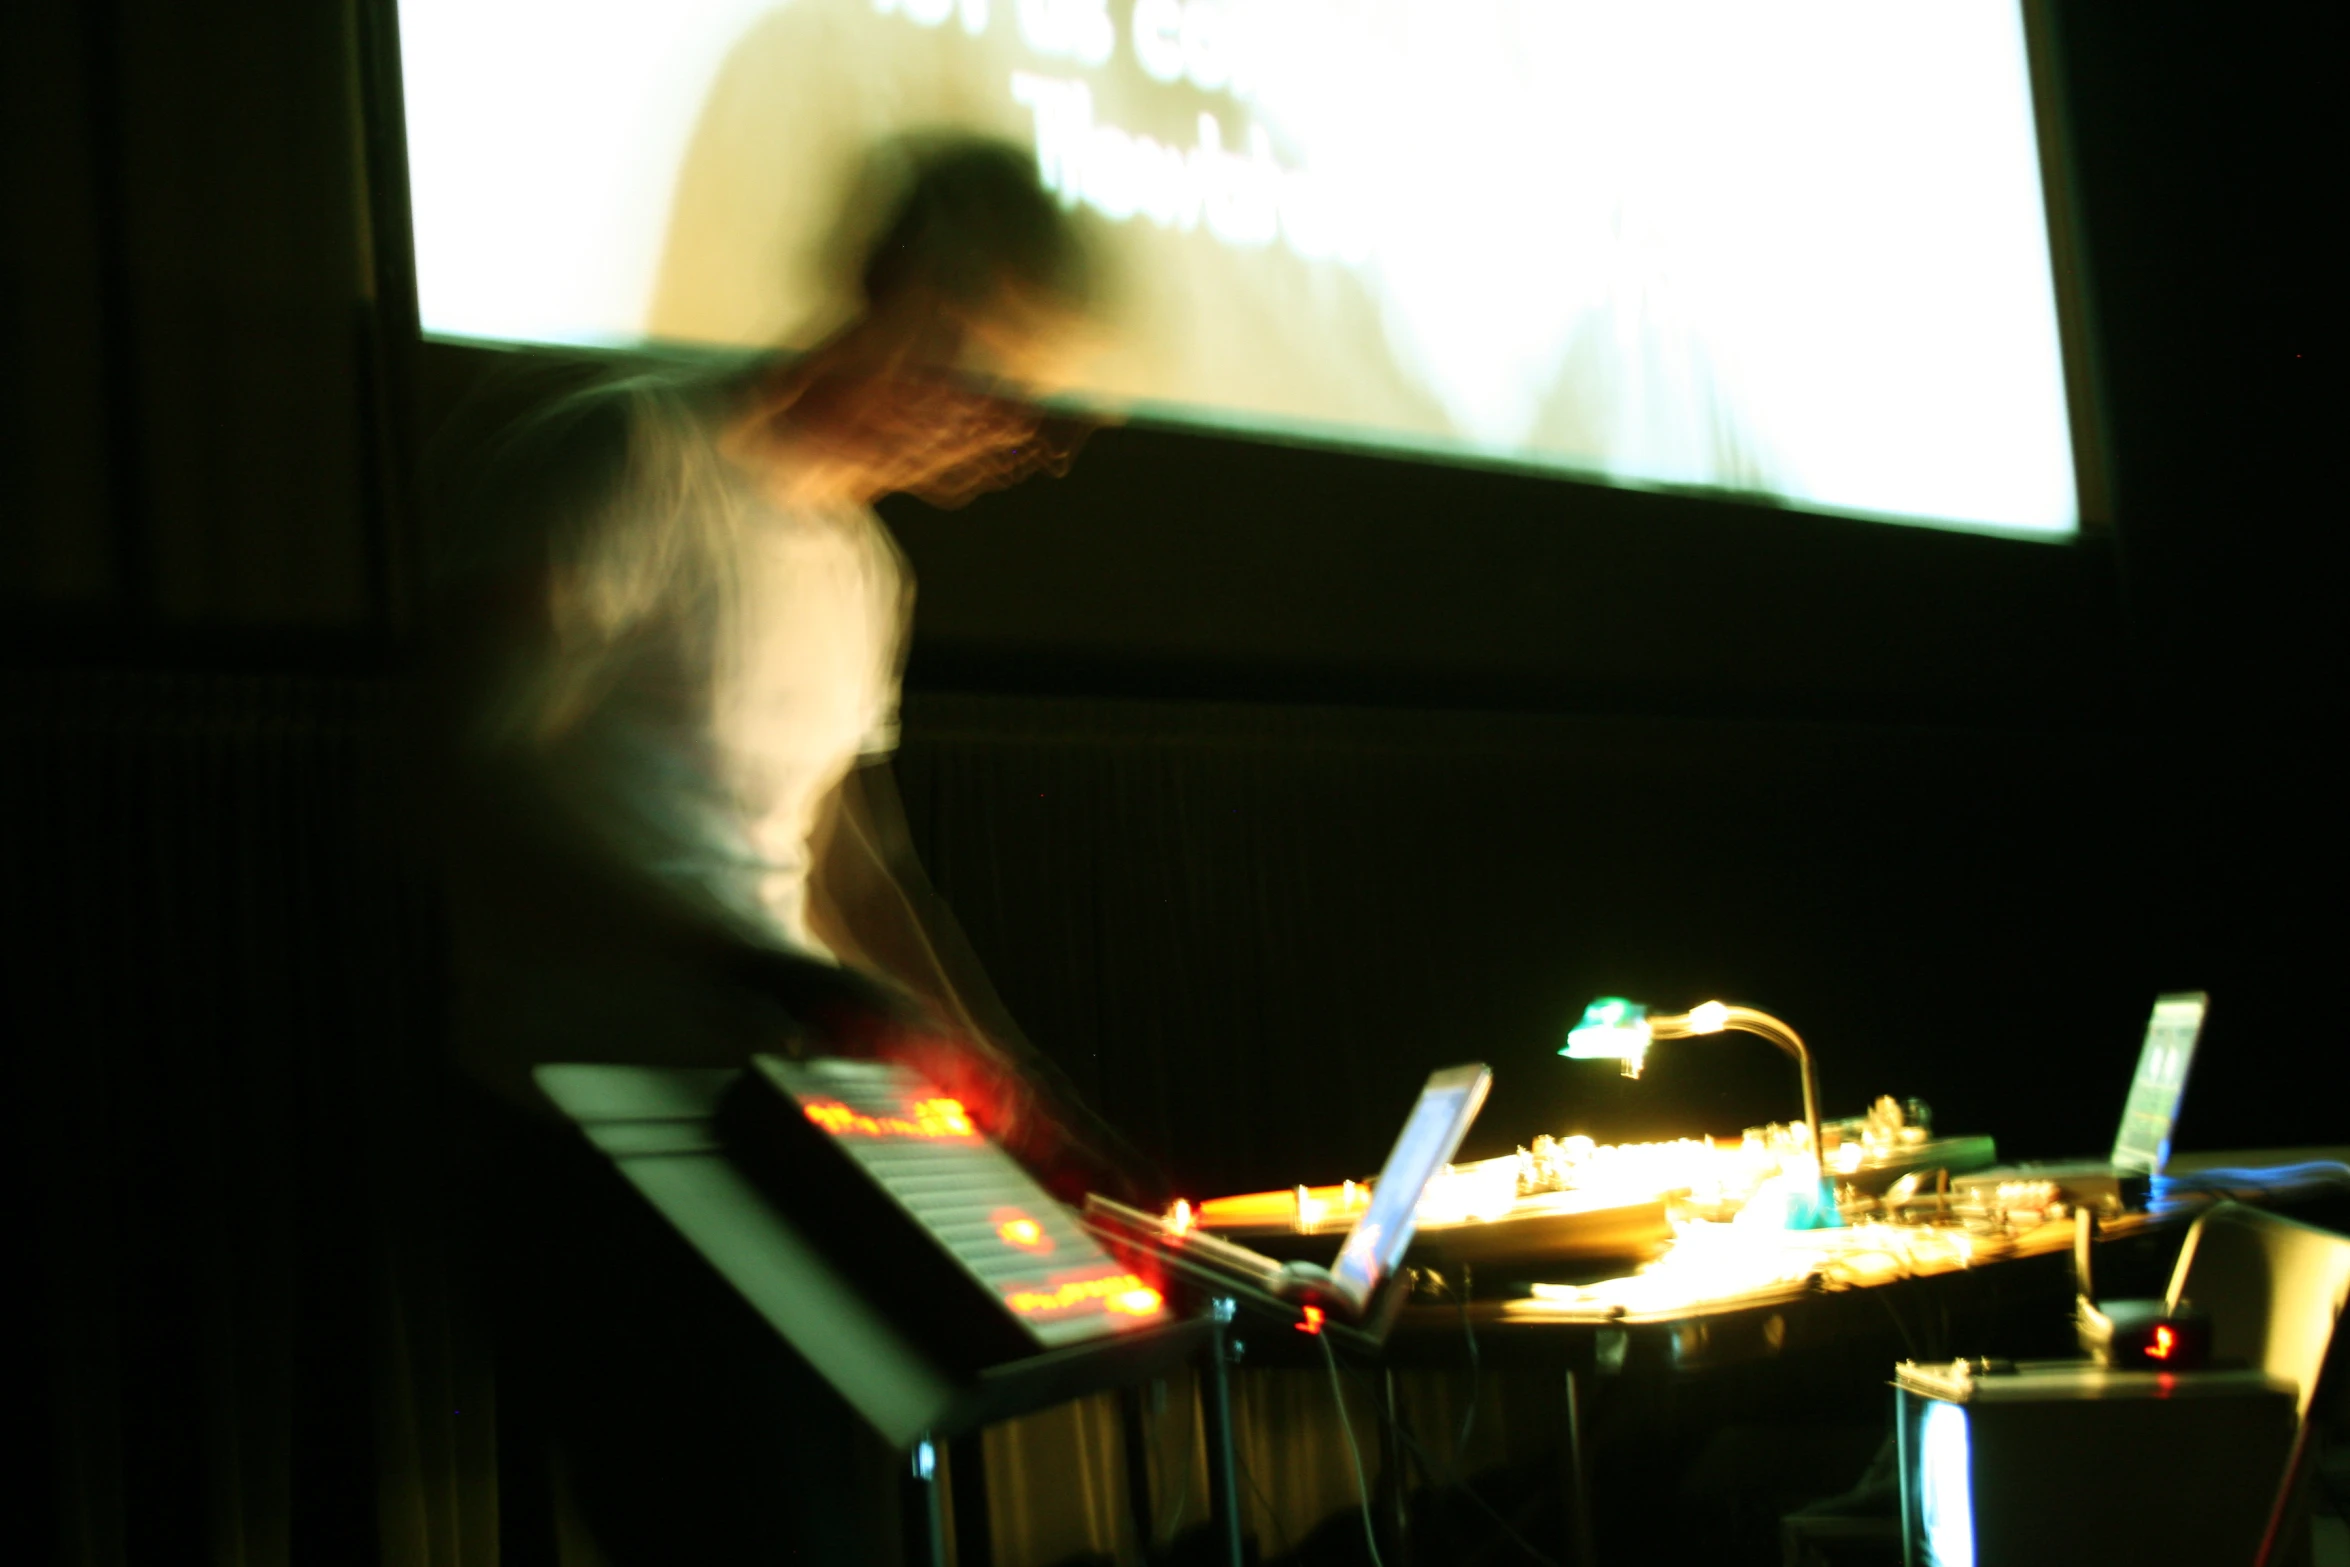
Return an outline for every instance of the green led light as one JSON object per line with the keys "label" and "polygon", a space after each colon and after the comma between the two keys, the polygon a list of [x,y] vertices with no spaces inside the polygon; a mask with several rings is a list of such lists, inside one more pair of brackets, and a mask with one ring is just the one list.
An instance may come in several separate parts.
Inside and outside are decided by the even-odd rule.
{"label": "green led light", "polygon": [[1612,1059],[1630,1063],[1626,1070],[1633,1070],[1645,1055],[1651,1038],[1646,1005],[1618,997],[1600,997],[1589,1003],[1579,1024],[1570,1031],[1560,1054],[1575,1059]]}

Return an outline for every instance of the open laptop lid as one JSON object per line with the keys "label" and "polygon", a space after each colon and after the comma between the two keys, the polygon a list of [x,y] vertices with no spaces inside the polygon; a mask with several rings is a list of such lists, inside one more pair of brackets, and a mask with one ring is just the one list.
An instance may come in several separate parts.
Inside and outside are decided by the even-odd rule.
{"label": "open laptop lid", "polygon": [[2166,1163],[2183,1091],[2208,1008],[2208,996],[2202,992],[2164,994],[2157,997],[2111,1155],[2111,1163],[2118,1171],[2150,1175],[2161,1173]]}
{"label": "open laptop lid", "polygon": [[1351,1229],[1330,1271],[1334,1287],[1358,1315],[1366,1308],[1374,1292],[1402,1260],[1414,1232],[1416,1211],[1429,1184],[1453,1157],[1486,1098],[1493,1077],[1489,1068],[1480,1063],[1444,1068],[1430,1075],[1377,1179],[1371,1201]]}

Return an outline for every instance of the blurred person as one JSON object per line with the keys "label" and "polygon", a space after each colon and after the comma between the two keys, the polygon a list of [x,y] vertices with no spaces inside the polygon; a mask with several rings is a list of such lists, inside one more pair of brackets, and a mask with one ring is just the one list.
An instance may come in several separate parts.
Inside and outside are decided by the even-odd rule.
{"label": "blurred person", "polygon": [[1048,1173],[1077,1150],[1044,1124],[1043,1061],[1020,1040],[914,860],[888,770],[912,598],[908,568],[871,503],[899,491],[951,506],[1035,472],[1065,470],[1083,427],[1044,418],[1029,398],[1081,336],[1098,287],[1089,248],[1018,149],[943,137],[889,149],[902,187],[856,271],[863,309],[807,356],[641,373],[578,391],[512,432],[459,500],[444,553],[441,668],[456,781],[461,1064],[509,1101],[538,1105],[527,1071],[540,1061],[597,1059],[726,1065],[774,1030],[851,1050],[913,1053],[986,1087],[976,1108]]}
{"label": "blurred person", "polygon": [[550,1061],[737,1067],[758,1050],[906,1060],[971,1107],[975,1120],[1063,1194],[1148,1185],[1139,1163],[1012,1025],[916,861],[888,770],[913,590],[905,562],[871,505],[896,492],[952,506],[1038,471],[1063,471],[1083,430],[1044,418],[1031,399],[1082,332],[1101,290],[1090,248],[1020,149],[935,137],[890,149],[895,188],[855,270],[861,309],[805,357],[637,374],[574,392],[506,436],[456,497],[443,556],[437,671],[447,745],[457,1065],[476,1086],[474,1175],[497,1300],[500,1378],[518,1386],[515,1442],[548,1462],[559,1535],[587,1537],[606,1562],[866,1558],[870,1515],[887,1510],[846,1409],[702,1268],[536,1093],[529,1070]]}

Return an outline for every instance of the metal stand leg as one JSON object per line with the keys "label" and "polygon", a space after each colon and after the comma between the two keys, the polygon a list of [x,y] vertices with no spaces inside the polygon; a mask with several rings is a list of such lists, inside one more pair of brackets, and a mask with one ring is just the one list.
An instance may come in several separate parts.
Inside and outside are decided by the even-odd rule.
{"label": "metal stand leg", "polygon": [[1390,1368],[1383,1373],[1382,1395],[1385,1407],[1383,1427],[1381,1484],[1386,1541],[1383,1556],[1389,1567],[1410,1567],[1411,1555],[1408,1472],[1406,1467],[1402,1431],[1403,1412],[1395,1372]]}
{"label": "metal stand leg", "polygon": [[926,1437],[916,1441],[901,1479],[901,1513],[904,1560],[910,1567],[946,1567],[944,1530],[937,1476],[937,1454],[932,1442]]}
{"label": "metal stand leg", "polygon": [[1217,1325],[1210,1338],[1208,1360],[1201,1377],[1203,1436],[1206,1447],[1211,1527],[1227,1567],[1243,1567],[1241,1520],[1238,1500],[1232,1430],[1228,1363],[1229,1347],[1225,1326],[1232,1320],[1233,1306],[1230,1300],[1216,1300],[1212,1307]]}
{"label": "metal stand leg", "polygon": [[1127,1500],[1138,1555],[1145,1564],[1156,1562],[1160,1554],[1156,1548],[1154,1511],[1152,1501],[1145,1389],[1129,1387],[1118,1394]]}
{"label": "metal stand leg", "polygon": [[992,1537],[987,1474],[982,1433],[975,1431],[953,1440],[948,1447],[948,1476],[956,1567],[993,1567]]}
{"label": "metal stand leg", "polygon": [[1564,1495],[1571,1512],[1565,1536],[1571,1560],[1578,1567],[1597,1567],[1593,1543],[1587,1466],[1584,1448],[1580,1382],[1576,1372],[1570,1368],[1564,1375],[1565,1451]]}

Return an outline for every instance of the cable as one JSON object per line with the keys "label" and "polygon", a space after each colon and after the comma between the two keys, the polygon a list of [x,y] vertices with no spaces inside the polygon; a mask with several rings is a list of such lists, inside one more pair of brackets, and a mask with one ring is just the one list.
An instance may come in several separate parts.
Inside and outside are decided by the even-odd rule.
{"label": "cable", "polygon": [[[1430,1482],[1441,1487],[1456,1488],[1489,1517],[1513,1545],[1541,1567],[1561,1567],[1558,1562],[1529,1543],[1500,1512],[1460,1476],[1443,1472],[1435,1460],[1400,1421],[1389,1419],[1383,1406],[1369,1388],[1363,1388],[1389,1429],[1393,1430]],[[1352,1449],[1352,1435],[1349,1431],[1349,1444]],[[1335,1374],[1334,1356],[1331,1363]]]}
{"label": "cable", "polygon": [[[1184,1460],[1180,1481],[1174,1489],[1174,1502],[1169,1520],[1158,1532],[1158,1544],[1161,1549],[1171,1546],[1179,1533],[1183,1516],[1187,1507],[1197,1451],[1205,1443],[1204,1416],[1199,1412],[1198,1391],[1195,1384],[1190,1408],[1194,1411],[1194,1423],[1183,1444]],[[1156,1435],[1154,1430],[1152,1439],[1155,1445]]]}
{"label": "cable", "polygon": [[2267,1167],[2216,1168],[2174,1176],[2156,1174],[2152,1183],[2157,1197],[2179,1193],[2247,1186],[2265,1189],[2279,1184],[2312,1183],[2322,1180],[2350,1181],[2350,1164],[2326,1159]]}
{"label": "cable", "polygon": [[1481,1390],[1481,1355],[1468,1309],[1473,1277],[1468,1267],[1464,1264],[1461,1288],[1458,1297],[1460,1321],[1466,1342],[1469,1364],[1469,1397],[1453,1450],[1455,1465],[1463,1462],[1476,1414]]}
{"label": "cable", "polygon": [[1410,1433],[1398,1423],[1396,1429],[1399,1438],[1410,1451],[1423,1473],[1432,1483],[1457,1489],[1479,1508],[1522,1553],[1542,1567],[1560,1567],[1557,1562],[1527,1541],[1505,1517],[1464,1479],[1440,1474],[1432,1458]]}
{"label": "cable", "polygon": [[1385,1567],[1378,1549],[1359,1450],[1345,1403],[1335,1355],[1327,1334],[1317,1334],[1317,1339],[1322,1348],[1333,1392],[1337,1416],[1354,1472],[1367,1549],[1373,1567]]}
{"label": "cable", "polygon": [[2346,1507],[2344,1499],[2334,1480],[2327,1475],[2322,1462],[2311,1466],[2310,1475],[2315,1485],[2337,1518],[2350,1519],[2350,1507]]}
{"label": "cable", "polygon": [[1871,1291],[1892,1321],[1913,1363],[1922,1359],[1916,1339],[1890,1298],[1881,1291]]}
{"label": "cable", "polygon": [[1277,1557],[1289,1557],[1292,1552],[1292,1543],[1284,1525],[1268,1495],[1259,1485],[1244,1459],[1240,1457],[1239,1443],[1234,1444],[1235,1464],[1250,1490],[1264,1509],[1268,1523],[1274,1534],[1274,1546]]}

